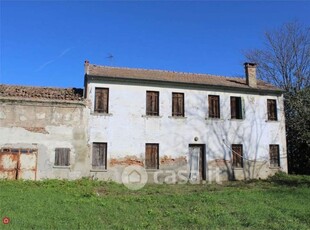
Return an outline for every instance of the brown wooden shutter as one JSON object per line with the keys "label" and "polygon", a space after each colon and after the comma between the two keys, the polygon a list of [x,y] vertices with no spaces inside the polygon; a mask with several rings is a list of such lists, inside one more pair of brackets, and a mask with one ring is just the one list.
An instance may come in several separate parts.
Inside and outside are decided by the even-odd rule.
{"label": "brown wooden shutter", "polygon": [[178,116],[184,116],[184,94],[180,93],[178,95]]}
{"label": "brown wooden shutter", "polygon": [[55,151],[55,165],[58,166],[69,166],[70,164],[70,149],[68,148],[56,148]]}
{"label": "brown wooden shutter", "polygon": [[220,110],[219,112],[219,97],[215,96],[214,97],[214,114],[216,118],[217,118],[221,117],[219,115]]}
{"label": "brown wooden shutter", "polygon": [[184,94],[182,93],[173,93],[172,96],[172,116],[184,116]]}
{"label": "brown wooden shutter", "polygon": [[159,115],[159,92],[147,91],[146,104],[146,115],[150,115],[157,116]]}
{"label": "brown wooden shutter", "polygon": [[108,113],[108,109],[109,93],[109,89],[107,88],[96,88],[95,91],[95,112],[104,113]]}
{"label": "brown wooden shutter", "polygon": [[103,111],[104,113],[108,113],[108,97],[109,97],[108,93],[108,89],[103,89],[102,92],[103,103],[102,101],[103,105]]}
{"label": "brown wooden shutter", "polygon": [[93,143],[93,149],[92,160],[92,164],[93,168],[106,169],[106,165],[107,159],[106,160],[107,154],[107,144],[105,143]]}
{"label": "brown wooden shutter", "polygon": [[172,116],[176,116],[177,114],[177,110],[178,104],[177,97],[176,93],[173,93],[172,96]]}
{"label": "brown wooden shutter", "polygon": [[232,147],[233,164],[234,167],[243,167],[243,154],[242,145],[237,145],[233,144]]}
{"label": "brown wooden shutter", "polygon": [[152,100],[151,94],[152,93],[148,92],[146,94],[146,115],[151,115],[151,98]]}
{"label": "brown wooden shutter", "polygon": [[270,166],[274,167],[278,167],[280,166],[279,153],[279,145],[270,145],[269,149],[270,155]]}
{"label": "brown wooden shutter", "polygon": [[236,97],[231,97],[231,117],[232,119],[236,119],[237,117],[237,111],[236,107],[237,107]]}
{"label": "brown wooden shutter", "polygon": [[145,161],[145,165],[147,169],[157,169],[158,167],[158,144],[146,144]]}
{"label": "brown wooden shutter", "polygon": [[211,95],[210,94],[208,98],[209,104],[209,117],[212,118],[220,118],[220,111],[219,100],[219,96]]}
{"label": "brown wooden shutter", "polygon": [[274,100],[268,99],[267,102],[267,106],[268,120],[277,120],[277,109],[276,100]]}

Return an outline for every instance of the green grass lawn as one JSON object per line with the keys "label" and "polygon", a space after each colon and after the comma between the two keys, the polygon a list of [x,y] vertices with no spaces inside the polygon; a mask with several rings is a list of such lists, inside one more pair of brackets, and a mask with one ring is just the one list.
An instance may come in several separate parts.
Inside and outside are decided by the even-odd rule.
{"label": "green grass lawn", "polygon": [[266,181],[227,182],[221,185],[214,184],[196,185],[148,185],[137,191],[132,191],[120,184],[86,180],[70,181],[47,180],[38,182],[30,181],[0,181],[0,218],[7,216],[12,220],[8,225],[0,224],[0,229],[133,229],[189,229],[301,229],[310,229],[310,176],[288,176],[280,174]]}

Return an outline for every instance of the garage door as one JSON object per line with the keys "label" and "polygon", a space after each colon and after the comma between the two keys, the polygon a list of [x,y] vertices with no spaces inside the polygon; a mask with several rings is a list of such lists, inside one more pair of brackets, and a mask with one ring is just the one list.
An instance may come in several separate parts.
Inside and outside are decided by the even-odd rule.
{"label": "garage door", "polygon": [[37,150],[35,149],[8,148],[2,148],[0,151],[0,179],[19,179],[32,180],[36,180],[37,164]]}

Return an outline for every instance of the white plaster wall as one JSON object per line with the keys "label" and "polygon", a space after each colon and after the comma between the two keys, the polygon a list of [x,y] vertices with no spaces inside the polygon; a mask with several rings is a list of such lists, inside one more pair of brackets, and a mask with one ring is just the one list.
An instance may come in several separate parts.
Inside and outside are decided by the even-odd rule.
{"label": "white plaster wall", "polygon": [[[206,162],[218,159],[230,160],[230,144],[243,144],[244,157],[252,160],[269,161],[269,144],[280,144],[281,169],[287,172],[285,130],[283,107],[283,98],[279,96],[257,95],[221,91],[212,91],[212,89],[201,90],[186,88],[177,88],[158,86],[151,86],[115,83],[101,83],[89,82],[87,95],[91,102],[91,112],[89,126],[89,145],[93,142],[108,142],[108,159],[130,156],[136,156],[144,159],[145,149],[145,143],[159,143],[159,157],[167,156],[176,157],[184,156],[188,158],[188,144],[206,144]],[[109,115],[97,114],[93,112],[95,87],[102,87],[109,88]],[[160,99],[159,117],[146,117],[146,91],[159,91]],[[185,94],[185,118],[171,118],[172,92],[180,92]],[[245,109],[245,118],[241,120],[230,120],[230,96],[240,96],[244,99]],[[220,119],[208,119],[208,95],[220,95]],[[278,121],[267,121],[267,99],[277,99]],[[194,141],[194,137],[198,137],[198,141]]]}

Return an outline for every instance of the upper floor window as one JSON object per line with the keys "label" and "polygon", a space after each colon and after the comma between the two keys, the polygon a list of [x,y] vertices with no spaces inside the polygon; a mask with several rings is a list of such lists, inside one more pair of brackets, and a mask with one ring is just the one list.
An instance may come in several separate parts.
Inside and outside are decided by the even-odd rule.
{"label": "upper floor window", "polygon": [[69,166],[70,164],[70,148],[56,148],[55,151],[55,161],[54,165],[57,166]]}
{"label": "upper floor window", "polygon": [[109,112],[108,108],[109,96],[109,89],[107,88],[95,88],[95,106],[94,111],[100,113],[107,113]]}
{"label": "upper floor window", "polygon": [[155,91],[147,91],[146,94],[146,115],[155,116],[159,116],[159,92]]}
{"label": "upper floor window", "polygon": [[172,93],[172,116],[180,116],[184,117],[184,93]]}
{"label": "upper floor window", "polygon": [[95,169],[106,169],[107,161],[107,143],[93,143],[92,150],[92,168]]}
{"label": "upper floor window", "polygon": [[146,169],[158,169],[159,165],[159,144],[148,143],[145,147],[146,147],[145,152],[145,165]]}
{"label": "upper floor window", "polygon": [[243,119],[243,114],[242,101],[241,97],[230,97],[231,107],[231,119]]}
{"label": "upper floor window", "polygon": [[279,167],[280,165],[279,149],[279,145],[269,145],[269,149],[270,161],[270,166],[273,167]]}
{"label": "upper floor window", "polygon": [[233,166],[233,167],[242,168],[243,166],[243,148],[242,144],[233,144],[232,147]]}
{"label": "upper floor window", "polygon": [[208,96],[209,110],[209,118],[220,118],[220,101],[219,96],[214,95],[210,95]]}
{"label": "upper floor window", "polygon": [[267,99],[267,106],[268,120],[275,121],[277,121],[277,105],[276,100],[271,99]]}

